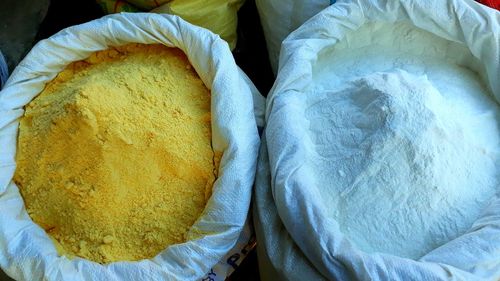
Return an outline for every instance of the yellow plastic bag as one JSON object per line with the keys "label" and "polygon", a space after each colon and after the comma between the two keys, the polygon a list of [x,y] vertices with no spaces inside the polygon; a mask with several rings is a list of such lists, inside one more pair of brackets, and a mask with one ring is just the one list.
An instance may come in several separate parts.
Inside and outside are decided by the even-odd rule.
{"label": "yellow plastic bag", "polygon": [[141,10],[125,1],[119,0],[99,0],[95,1],[101,6],[101,8],[104,12],[108,14],[122,12],[140,12]]}
{"label": "yellow plastic bag", "polygon": [[217,34],[229,44],[231,51],[236,45],[237,35],[236,31],[237,25],[237,12],[245,0],[129,0],[125,1],[121,0],[96,0],[106,13],[129,12],[149,11],[156,13],[164,13],[176,15],[191,23],[208,29]]}

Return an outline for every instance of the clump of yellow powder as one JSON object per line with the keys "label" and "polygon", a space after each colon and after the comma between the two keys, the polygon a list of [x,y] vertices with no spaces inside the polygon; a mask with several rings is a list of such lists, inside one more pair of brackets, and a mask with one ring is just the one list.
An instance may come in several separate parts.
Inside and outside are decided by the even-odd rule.
{"label": "clump of yellow powder", "polygon": [[189,229],[200,215],[211,192],[217,169],[211,145],[210,93],[180,50],[157,45],[132,44],[95,53],[88,59],[71,64],[46,86],[43,92],[28,105],[20,124],[15,180],[19,186],[28,212],[32,219],[46,230],[63,252],[103,263],[121,260],[135,260],[153,257],[169,245],[184,242]]}

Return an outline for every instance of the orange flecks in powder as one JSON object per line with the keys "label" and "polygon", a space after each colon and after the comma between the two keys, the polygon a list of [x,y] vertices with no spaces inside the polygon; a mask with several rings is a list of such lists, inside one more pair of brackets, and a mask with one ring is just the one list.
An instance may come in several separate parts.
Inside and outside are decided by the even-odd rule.
{"label": "orange flecks in powder", "polygon": [[158,45],[146,45],[132,44],[95,53],[86,60],[73,63],[63,71],[28,105],[20,124],[15,181],[19,185],[28,213],[35,222],[43,227],[64,253],[103,263],[121,260],[135,260],[153,257],[170,245],[184,242],[189,229],[203,211],[216,175],[214,156],[211,146],[210,93],[180,50]]}

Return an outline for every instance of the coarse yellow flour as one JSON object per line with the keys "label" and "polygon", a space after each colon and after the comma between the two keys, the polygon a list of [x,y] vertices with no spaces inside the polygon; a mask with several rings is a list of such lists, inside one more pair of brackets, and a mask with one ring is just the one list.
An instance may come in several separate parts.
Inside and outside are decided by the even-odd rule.
{"label": "coarse yellow flour", "polygon": [[217,173],[218,153],[214,153],[211,146],[211,132],[210,93],[180,50],[159,45],[131,44],[95,53],[86,60],[72,63],[45,87],[42,93],[26,106],[26,112],[20,123],[15,180],[19,187],[29,214],[33,220],[47,231],[62,253],[78,256],[101,263],[123,260],[136,260],[153,257],[168,246],[185,241],[187,232],[203,211]]}

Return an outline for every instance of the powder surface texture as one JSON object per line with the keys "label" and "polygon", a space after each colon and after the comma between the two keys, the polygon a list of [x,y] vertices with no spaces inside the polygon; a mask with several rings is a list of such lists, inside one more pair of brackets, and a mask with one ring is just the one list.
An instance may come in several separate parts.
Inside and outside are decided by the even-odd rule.
{"label": "powder surface texture", "polygon": [[370,253],[381,252],[416,259],[462,234],[468,230],[494,195],[498,193],[499,161],[499,107],[475,72],[481,69],[468,50],[461,46],[405,24],[370,23],[361,28],[330,49],[320,54],[313,72],[314,82],[303,96],[304,112],[309,125],[308,133],[311,150],[307,163],[315,173],[316,187],[321,195],[318,201],[325,214],[338,222],[341,231],[360,249]]}
{"label": "powder surface texture", "polygon": [[158,45],[131,44],[95,53],[85,60],[71,64],[54,79],[27,107],[20,124],[15,180],[19,187],[29,214],[34,221],[46,230],[62,252],[102,263],[124,260],[136,260],[153,257],[170,245],[184,242],[189,229],[203,211],[216,176],[216,168],[211,143],[210,93],[180,50]]}

